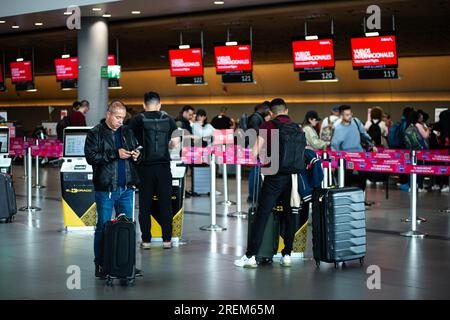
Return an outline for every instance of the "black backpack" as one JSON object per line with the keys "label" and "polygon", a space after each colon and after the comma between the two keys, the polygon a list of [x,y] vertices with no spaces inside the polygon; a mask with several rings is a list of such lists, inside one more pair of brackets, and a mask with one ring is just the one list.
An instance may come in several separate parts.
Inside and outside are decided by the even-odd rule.
{"label": "black backpack", "polygon": [[159,119],[147,119],[144,114],[142,114],[143,128],[143,164],[148,165],[158,163],[165,163],[170,162],[170,155],[168,146],[170,139],[170,118],[162,113]]}
{"label": "black backpack", "polygon": [[56,129],[57,133],[57,139],[61,141],[63,140],[64,130],[66,127],[70,126],[69,116],[65,116],[60,120],[58,121]]}
{"label": "black backpack", "polygon": [[245,131],[248,129],[248,122],[250,117],[245,113],[241,115],[239,121],[239,128]]}
{"label": "black backpack", "polygon": [[380,119],[376,124],[372,119],[371,122],[372,123],[368,130],[368,133],[369,135],[372,139],[375,145],[378,146],[382,145],[382,135],[380,125],[379,127]]}
{"label": "black backpack", "polygon": [[306,144],[306,139],[305,134],[301,128],[294,122],[282,123],[277,120],[271,120],[279,130],[280,155],[279,162],[279,173],[286,174],[298,174],[305,168],[304,155]]}

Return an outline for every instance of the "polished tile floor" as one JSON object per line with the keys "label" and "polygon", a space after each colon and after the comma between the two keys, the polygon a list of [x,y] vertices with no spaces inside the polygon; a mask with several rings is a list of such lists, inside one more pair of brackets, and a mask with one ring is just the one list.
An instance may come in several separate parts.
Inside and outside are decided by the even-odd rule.
{"label": "polished tile floor", "polygon": [[[308,240],[308,249],[303,259],[295,260],[292,268],[283,268],[277,264],[261,267],[255,270],[238,269],[233,266],[233,260],[242,255],[246,246],[247,220],[226,217],[228,212],[236,211],[236,206],[228,208],[218,204],[218,223],[227,227],[226,231],[215,233],[200,231],[199,227],[209,224],[209,197],[203,197],[185,200],[184,230],[183,239],[187,244],[165,251],[157,247],[149,251],[137,251],[137,265],[144,271],[144,277],[137,280],[135,287],[105,286],[103,281],[95,280],[93,272],[93,233],[68,233],[64,231],[60,200],[59,169],[48,168],[41,171],[41,182],[48,187],[37,191],[33,188],[33,204],[44,209],[36,213],[18,213],[14,224],[0,224],[0,299],[446,299],[450,298],[450,215],[438,212],[448,204],[448,194],[432,193],[418,194],[418,213],[429,221],[418,226],[419,230],[428,233],[431,237],[424,239],[412,239],[399,236],[400,232],[408,230],[408,225],[399,221],[408,215],[409,193],[391,190],[389,200],[385,200],[383,188],[368,187],[368,199],[375,201],[375,205],[367,211],[368,249],[365,266],[361,268],[358,263],[349,263],[347,268],[335,270],[333,265],[322,264],[320,269],[316,269],[311,250],[311,236]],[[22,167],[16,166],[14,174],[18,206],[24,206],[26,201]],[[369,290],[367,286],[367,268],[370,264],[378,266],[381,271],[381,289]],[[81,289],[68,290],[67,285],[67,267],[77,265],[81,270]],[[236,182],[232,177],[229,181],[231,201],[236,199]],[[222,179],[218,179],[217,185],[218,191],[223,191]],[[247,192],[246,180],[243,184],[243,196]],[[223,196],[217,196],[218,201],[223,200]]]}

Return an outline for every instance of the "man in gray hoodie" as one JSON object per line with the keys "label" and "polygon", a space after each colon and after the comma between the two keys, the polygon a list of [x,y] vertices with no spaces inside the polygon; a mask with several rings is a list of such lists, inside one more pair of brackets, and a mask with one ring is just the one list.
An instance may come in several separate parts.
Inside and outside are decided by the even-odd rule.
{"label": "man in gray hoodie", "polygon": [[[368,144],[370,150],[374,152],[378,152],[377,148],[374,145],[371,138],[367,133],[362,122],[358,119],[353,117],[353,114],[350,106],[346,105],[342,105],[340,108],[341,123],[336,126],[331,143],[331,150],[334,151],[359,152],[369,151],[363,148],[361,144],[361,138]],[[366,172],[360,171],[358,174],[358,187],[365,191],[367,176]],[[346,182],[351,183],[354,176],[351,171],[346,170]]]}

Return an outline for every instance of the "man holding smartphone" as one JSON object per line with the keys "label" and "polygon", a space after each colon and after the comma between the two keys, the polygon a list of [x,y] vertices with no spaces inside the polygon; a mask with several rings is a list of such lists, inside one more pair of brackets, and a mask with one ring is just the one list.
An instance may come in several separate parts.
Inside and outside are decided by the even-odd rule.
{"label": "man holding smartphone", "polygon": [[[103,259],[101,245],[104,224],[111,219],[113,210],[118,214],[125,214],[128,218],[133,219],[133,208],[135,188],[139,181],[135,165],[140,159],[139,145],[131,129],[122,125],[126,115],[126,107],[119,101],[113,101],[109,106],[105,118],[88,133],[85,144],[85,154],[87,162],[93,166],[93,179],[97,212],[97,221],[94,240],[95,268],[95,277],[104,278],[102,267]],[[138,276],[140,271],[136,270]]]}

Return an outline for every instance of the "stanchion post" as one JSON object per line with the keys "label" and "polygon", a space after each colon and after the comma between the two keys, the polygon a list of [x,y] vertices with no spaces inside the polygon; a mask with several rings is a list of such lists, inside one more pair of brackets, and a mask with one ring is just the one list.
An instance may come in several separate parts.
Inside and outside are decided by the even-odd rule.
{"label": "stanchion post", "polygon": [[32,206],[32,158],[31,147],[28,147],[27,152],[27,159],[26,157],[28,170],[27,175],[27,206],[23,207],[18,210],[22,211],[27,211],[31,212],[40,211],[41,209],[42,208]]}
{"label": "stanchion post", "polygon": [[[34,186],[32,187],[38,189],[42,189],[46,187],[42,185],[40,185],[39,168],[39,158],[38,154],[36,154],[35,159],[35,164],[36,168],[35,175],[36,175],[35,180],[36,181]],[[36,146],[39,146],[39,141],[37,138],[36,142]]]}
{"label": "stanchion post", "polygon": [[[417,174],[412,172],[411,177],[411,185],[410,210],[411,230],[407,232],[401,233],[402,236],[417,238],[423,238],[427,235],[418,231],[417,230]],[[417,163],[417,159],[416,152],[414,149],[411,154],[413,168]]]}
{"label": "stanchion post", "polygon": [[[441,213],[450,213],[450,194],[449,192],[448,201],[448,207],[445,209],[440,210]],[[449,174],[448,181],[448,185],[450,189],[450,176]]]}
{"label": "stanchion post", "polygon": [[338,182],[339,188],[344,188],[345,186],[345,160],[344,158],[340,158],[339,160],[338,177]]}
{"label": "stanchion post", "polygon": [[328,178],[328,164],[326,163],[328,159],[328,153],[325,152],[322,154],[323,164],[324,177],[323,182],[323,188],[327,188],[329,187]]}
{"label": "stanchion post", "polygon": [[[223,172],[222,177],[223,175],[224,196],[224,200],[219,203],[226,206],[231,206],[237,204],[234,202],[229,200],[228,185],[228,175],[227,171],[226,156],[223,162]],[[223,150],[224,154],[225,154],[226,149],[225,145],[222,146]]]}
{"label": "stanchion post", "polygon": [[216,174],[215,159],[215,155],[213,154],[212,153],[210,157],[211,179],[210,201],[211,207],[211,224],[209,225],[200,227],[200,230],[205,231],[223,231],[227,229],[217,224],[216,223],[216,193],[215,195],[216,187]]}
{"label": "stanchion post", "polygon": [[230,217],[246,218],[247,214],[244,212],[242,212],[242,190],[241,186],[242,182],[242,168],[241,164],[236,164],[236,179],[237,185],[236,183],[237,197],[237,211],[227,215]]}

